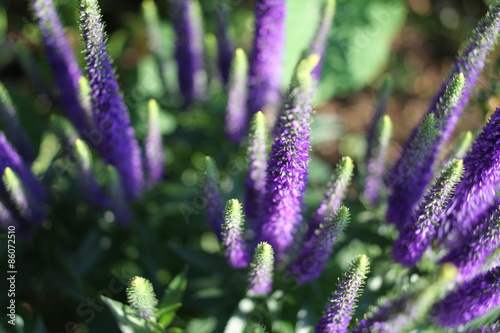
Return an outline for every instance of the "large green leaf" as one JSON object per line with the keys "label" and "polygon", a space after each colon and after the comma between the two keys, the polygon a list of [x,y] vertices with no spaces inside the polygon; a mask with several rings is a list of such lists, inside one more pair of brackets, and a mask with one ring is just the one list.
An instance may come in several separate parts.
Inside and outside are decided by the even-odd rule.
{"label": "large green leaf", "polygon": [[[318,93],[318,102],[323,101],[335,95],[344,95],[354,90],[360,89],[371,82],[383,69],[389,58],[391,43],[395,35],[402,26],[407,12],[407,8],[403,0],[337,0],[337,6],[335,18],[329,38],[327,50],[324,59],[323,73]],[[284,84],[288,85],[290,79],[296,63],[314,35],[324,1],[320,0],[303,1],[299,0],[287,0],[287,31]]]}
{"label": "large green leaf", "polygon": [[158,322],[165,327],[169,325],[174,318],[177,310],[181,305],[181,301],[187,285],[187,268],[186,268],[170,282],[159,304],[159,309],[157,313]]}

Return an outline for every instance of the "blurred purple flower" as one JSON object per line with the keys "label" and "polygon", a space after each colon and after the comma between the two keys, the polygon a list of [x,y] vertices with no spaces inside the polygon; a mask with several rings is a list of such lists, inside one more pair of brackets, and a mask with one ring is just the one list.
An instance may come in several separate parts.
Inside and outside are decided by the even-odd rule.
{"label": "blurred purple flower", "polygon": [[238,144],[245,136],[248,130],[248,116],[246,110],[247,86],[248,65],[246,56],[243,50],[238,48],[233,59],[228,87],[228,104],[227,102],[225,125],[226,132],[231,141]]}

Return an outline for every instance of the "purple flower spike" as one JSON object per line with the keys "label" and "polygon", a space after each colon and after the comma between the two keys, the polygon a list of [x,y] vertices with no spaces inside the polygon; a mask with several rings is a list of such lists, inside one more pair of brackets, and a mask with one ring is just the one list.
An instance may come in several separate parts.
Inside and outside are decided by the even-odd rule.
{"label": "purple flower spike", "polygon": [[250,59],[250,63],[248,83],[248,112],[250,117],[258,111],[262,111],[267,115],[274,119],[274,112],[280,101],[281,96],[280,89],[282,77],[284,59],[285,39],[285,24],[286,0],[257,0],[255,6],[255,31],[252,51]]}
{"label": "purple flower spike", "polygon": [[205,198],[207,216],[210,226],[217,236],[220,242],[222,240],[222,233],[221,233],[223,222],[223,203],[218,184],[218,174],[217,167],[214,160],[210,157],[206,157],[202,169],[202,180],[203,194]]}
{"label": "purple flower spike", "polygon": [[441,133],[448,122],[448,118],[456,107],[462,97],[465,81],[464,75],[460,73],[454,76],[452,80],[447,86],[443,96],[439,100],[435,107],[435,112],[428,114],[417,128],[416,134],[411,137],[406,144],[400,158],[394,167],[390,175],[390,195],[388,199],[388,204],[387,217],[388,221],[394,223],[402,231],[406,226],[413,210],[415,206],[421,198],[433,176],[432,167],[443,142]]}
{"label": "purple flower spike", "polygon": [[379,204],[386,191],[384,180],[386,172],[386,159],[392,133],[392,122],[389,116],[385,115],[382,119],[379,124],[376,135],[370,143],[370,152],[367,158],[367,174],[365,180],[365,186],[363,195],[371,206],[375,206]]}
{"label": "purple flower spike", "polygon": [[454,328],[467,323],[485,314],[490,310],[496,307],[500,306],[500,265],[485,273],[481,274],[470,280],[459,285],[432,308],[432,315],[437,326]]}
{"label": "purple flower spike", "polygon": [[242,212],[242,205],[238,200],[232,199],[227,202],[224,213],[224,223],[222,227],[222,236],[226,257],[230,265],[234,268],[243,268],[248,266],[250,259],[246,244],[244,238],[244,220]]}
{"label": "purple flower spike", "polygon": [[488,211],[485,218],[479,222],[468,237],[463,242],[463,243],[452,250],[440,261],[443,262],[451,262],[457,267],[459,272],[458,279],[460,281],[469,279],[482,272],[483,266],[488,260],[490,255],[494,254],[500,247],[500,200],[496,199],[494,204]]}
{"label": "purple flower spike", "polygon": [[344,275],[336,291],[332,296],[323,315],[319,320],[315,330],[316,333],[347,333],[349,324],[354,313],[356,305],[356,300],[362,291],[363,286],[369,271],[369,260],[367,256],[361,255],[354,259],[350,264],[347,271]]}
{"label": "purple flower spike", "polygon": [[354,169],[354,164],[351,158],[346,156],[341,159],[337,165],[332,177],[330,184],[329,184],[323,200],[321,202],[317,210],[313,215],[309,224],[307,233],[305,239],[309,240],[315,237],[315,233],[320,227],[324,223],[330,220],[340,206],[343,199],[347,191],[349,185],[351,181]]}
{"label": "purple flower spike", "polygon": [[83,76],[66,36],[63,28],[54,6],[53,0],[31,0],[34,14],[36,17],[42,34],[42,38],[45,45],[49,63],[53,73],[55,81],[59,89],[59,99],[67,117],[79,131],[83,137],[88,137],[93,130],[92,121],[84,111],[79,98],[79,79]]}
{"label": "purple flower spike", "polygon": [[469,43],[460,51],[448,77],[443,83],[440,90],[436,95],[428,111],[428,114],[433,113],[439,120],[441,111],[439,107],[440,101],[446,94],[447,87],[459,73],[463,73],[465,80],[465,85],[462,97],[450,113],[446,115],[440,130],[441,144],[445,143],[449,138],[454,130],[462,111],[468,103],[471,96],[472,90],[476,85],[477,80],[485,64],[488,53],[493,50],[500,33],[500,4],[497,3],[490,6],[488,11],[478,24],[469,40]]}
{"label": "purple flower spike", "polygon": [[7,137],[12,144],[23,158],[25,162],[31,164],[35,159],[35,155],[26,133],[19,122],[15,108],[9,95],[6,89],[2,83],[0,83],[0,121]]}
{"label": "purple flower spike", "polygon": [[9,167],[4,169],[2,177],[3,184],[2,191],[6,192],[16,210],[23,219],[39,226],[43,221],[45,217],[43,204],[36,199],[29,190],[22,182],[18,175]]}
{"label": "purple flower spike", "polygon": [[327,46],[330,29],[332,25],[335,13],[336,4],[336,0],[327,0],[322,11],[321,19],[310,45],[308,53],[311,54],[316,54],[320,55],[320,59],[318,63],[312,72],[313,78],[317,81],[319,81],[321,77],[323,61],[325,50]]}
{"label": "purple flower spike", "polygon": [[341,206],[336,212],[334,216],[325,221],[316,229],[311,237],[304,242],[301,251],[290,267],[292,274],[298,278],[299,283],[303,284],[320,276],[332,253],[334,243],[338,237],[345,229],[349,222],[350,218],[349,210],[345,206]]}
{"label": "purple flower spike", "polygon": [[21,158],[6,139],[4,134],[0,132],[0,172],[4,172],[5,168],[10,167],[15,174],[19,177],[23,184],[33,195],[38,202],[44,202],[47,197],[47,191],[38,181],[33,174],[30,169]]}
{"label": "purple flower spike", "polygon": [[234,44],[232,39],[229,33],[229,23],[227,5],[224,1],[219,1],[215,3],[217,17],[216,22],[216,33],[218,49],[218,64],[221,75],[224,85],[228,84],[230,76],[231,64],[233,61],[234,48]]}
{"label": "purple flower spike", "polygon": [[262,221],[261,240],[270,243],[276,253],[277,259],[280,263],[285,259],[294,242],[295,233],[302,220],[301,212],[303,197],[306,187],[309,158],[310,138],[310,120],[313,109],[312,104],[314,80],[310,73],[320,59],[317,55],[313,55],[301,61],[297,67],[296,73],[287,96],[287,101],[276,125],[274,134],[275,140],[270,151],[267,168],[266,189]]}
{"label": "purple flower spike", "polygon": [[152,187],[161,181],[164,173],[165,155],[163,149],[162,135],[160,125],[161,123],[159,106],[155,100],[150,100],[148,104],[148,131],[144,146],[145,160],[144,164],[146,168],[146,183],[148,187]]}
{"label": "purple flower spike", "polygon": [[392,254],[395,261],[409,267],[414,266],[421,258],[426,249],[428,248],[436,236],[440,220],[445,212],[456,185],[460,180],[463,170],[463,164],[462,160],[456,160],[447,167],[436,180],[427,193],[423,198],[408,223],[408,227],[402,230],[398,240],[393,244]]}
{"label": "purple flower spike", "polygon": [[176,38],[175,55],[178,66],[178,79],[181,91],[186,105],[204,99],[207,87],[207,76],[204,63],[204,35],[202,22],[201,11],[199,4],[196,0],[175,0],[171,1],[173,26],[176,33]]}
{"label": "purple flower spike", "polygon": [[246,56],[242,49],[238,48],[233,59],[230,78],[228,86],[228,99],[226,121],[226,132],[231,141],[238,143],[244,138],[247,133],[247,122],[248,124],[246,108],[247,88],[246,84],[248,72],[248,64]]}
{"label": "purple flower spike", "polygon": [[265,296],[271,291],[273,278],[274,264],[274,254],[272,246],[266,242],[262,242],[257,245],[252,262],[250,266],[249,285],[249,294],[253,296]]}
{"label": "purple flower spike", "polygon": [[95,146],[105,161],[115,167],[120,176],[126,197],[130,199],[136,199],[143,188],[143,173],[141,157],[141,151],[130,123],[130,119],[113,70],[113,64],[108,54],[106,47],[107,38],[101,18],[100,9],[96,0],[82,0],[81,5],[81,14],[80,23],[85,49],[86,68],[91,90],[92,111],[94,122],[100,134],[100,142],[93,142]]}
{"label": "purple flower spike", "polygon": [[123,190],[119,175],[116,169],[112,166],[107,166],[107,177],[108,181],[107,186],[107,195],[109,198],[109,209],[113,212],[116,223],[122,227],[129,227],[133,219],[133,214],[130,208],[129,203],[126,198]]}
{"label": "purple flower spike", "polygon": [[79,180],[82,187],[84,196],[87,201],[98,207],[107,207],[109,204],[109,200],[102,189],[96,181],[94,173],[92,169],[92,157],[89,147],[80,139],[76,139],[74,142],[74,151],[73,153],[77,164]]}
{"label": "purple flower spike", "polygon": [[392,92],[393,86],[393,79],[388,75],[384,77],[381,87],[379,89],[376,103],[374,112],[371,123],[367,131],[366,142],[367,140],[367,147],[365,158],[365,163],[369,163],[368,162],[371,156],[373,156],[372,149],[373,151],[376,140],[376,137],[379,130],[380,124],[387,110],[387,105]]}
{"label": "purple flower spike", "polygon": [[252,120],[251,129],[249,135],[249,143],[248,154],[249,170],[245,185],[245,200],[244,204],[246,216],[250,221],[255,232],[259,232],[261,225],[261,218],[266,187],[266,173],[267,151],[267,144],[268,136],[265,117],[263,113],[259,111],[254,116]]}
{"label": "purple flower spike", "polygon": [[463,179],[457,186],[455,194],[451,201],[447,212],[446,223],[443,224],[439,234],[439,239],[451,245],[457,245],[464,238],[468,235],[480,218],[490,206],[496,196],[500,182],[500,151],[498,148],[498,143],[500,139],[500,109],[497,108],[469,151],[464,159],[464,168],[465,170]]}

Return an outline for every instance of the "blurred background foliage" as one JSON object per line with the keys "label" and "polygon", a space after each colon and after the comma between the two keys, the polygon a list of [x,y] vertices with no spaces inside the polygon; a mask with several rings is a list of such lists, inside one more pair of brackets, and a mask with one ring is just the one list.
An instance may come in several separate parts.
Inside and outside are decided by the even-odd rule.
{"label": "blurred background foliage", "polygon": [[[173,325],[195,333],[221,331],[246,291],[246,272],[229,269],[221,253],[215,236],[209,231],[198,183],[198,166],[205,155],[212,155],[219,165],[222,191],[226,198],[242,198],[246,164],[244,147],[236,147],[227,140],[222,129],[226,97],[217,78],[211,77],[211,99],[186,111],[180,111],[173,54],[174,37],[170,23],[168,1],[157,1],[162,18],[165,52],[168,57],[168,95],[163,94],[154,58],[149,54],[140,1],[112,0],[100,1],[109,36],[109,47],[138,137],[145,137],[145,112],[149,98],[157,99],[162,109],[162,128],[167,159],[167,173],[162,184],[150,190],[134,205],[135,223],[127,230],[114,225],[112,213],[97,210],[84,202],[75,179],[77,174],[64,148],[50,129],[50,117],[61,112],[39,34],[25,1],[0,0],[0,80],[7,86],[34,147],[41,149],[35,168],[42,182],[51,186],[50,219],[28,239],[18,239],[16,259],[18,268],[16,297],[19,315],[18,332],[119,332],[114,319],[98,299],[100,294],[125,302],[124,280],[138,274],[151,280],[159,297],[174,276],[189,266],[186,291]],[[390,157],[394,159],[399,151],[399,146],[422,116],[433,93],[437,90],[461,44],[487,8],[487,1],[375,0],[339,0],[317,99],[318,111],[312,126],[313,144],[307,207],[314,208],[320,200],[333,166],[342,154],[358,160],[364,151],[364,130],[369,122],[381,73],[389,73],[396,83],[388,111],[396,125]],[[336,253],[318,281],[297,288],[288,276],[275,277],[275,292],[267,303],[257,307],[272,309],[270,318],[263,314],[256,320],[277,325],[272,328],[280,332],[295,332],[296,323],[314,323],[338,277],[355,255],[366,254],[372,259],[372,270],[359,305],[358,317],[396,282],[416,280],[428,270],[423,264],[412,272],[391,263],[389,251],[394,235],[376,212],[368,212],[357,199],[357,188],[353,185],[345,202],[352,212],[352,222],[336,246]],[[288,0],[287,32],[284,87],[290,78],[293,67],[314,32],[322,1]],[[250,50],[253,29],[252,1],[242,0],[202,1],[207,33],[214,33],[215,6],[226,6],[230,14],[232,35],[237,46]],[[479,130],[489,112],[499,104],[498,56],[494,54],[477,89],[477,96],[467,110],[460,129]],[[76,0],[58,0],[59,11],[76,54],[82,60]],[[1,237],[0,263],[6,262],[6,244]],[[0,307],[5,309],[6,303],[1,296]]]}

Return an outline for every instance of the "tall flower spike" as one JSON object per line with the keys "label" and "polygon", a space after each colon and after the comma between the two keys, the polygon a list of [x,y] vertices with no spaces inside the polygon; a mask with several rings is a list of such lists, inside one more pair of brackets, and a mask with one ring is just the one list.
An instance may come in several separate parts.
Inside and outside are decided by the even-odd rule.
{"label": "tall flower spike", "polygon": [[9,197],[20,216],[25,220],[33,223],[39,225],[41,224],[45,216],[43,204],[34,198],[17,174],[9,167],[4,169],[2,177],[3,185]]}
{"label": "tall flower spike", "polygon": [[313,38],[309,47],[308,54],[316,54],[320,55],[320,59],[318,63],[312,72],[313,78],[317,81],[319,81],[321,76],[322,70],[323,61],[325,50],[327,46],[328,41],[328,37],[333,21],[335,13],[336,4],[336,0],[327,0],[322,11],[322,15],[320,21]]}
{"label": "tall flower spike", "polygon": [[356,300],[362,291],[369,269],[369,260],[367,256],[361,255],[354,259],[350,264],[347,270],[339,284],[336,291],[332,296],[329,301],[323,315],[319,320],[315,330],[316,333],[339,333],[348,332],[348,327],[355,310],[356,304]]}
{"label": "tall flower spike", "polygon": [[0,81],[0,121],[7,137],[12,144],[23,158],[25,162],[31,164],[35,159],[35,155],[26,133],[20,123],[13,103],[4,85]]}
{"label": "tall flower spike", "polygon": [[[230,79],[231,64],[233,60],[234,48],[233,42],[228,30],[229,30],[228,5],[225,1],[219,1],[215,3],[215,8],[217,16],[216,23],[216,33],[218,49],[218,64],[221,75],[224,85],[227,85]],[[244,109],[246,110],[246,106]]]}
{"label": "tall flower spike", "polygon": [[224,222],[222,228],[222,238],[225,250],[226,257],[230,265],[234,268],[242,268],[248,266],[250,259],[246,243],[244,239],[244,221],[241,203],[235,199],[227,201],[224,213]]}
{"label": "tall flower spike", "polygon": [[107,180],[108,180],[106,188],[107,196],[109,199],[109,209],[113,212],[115,221],[119,225],[123,227],[128,227],[131,223],[133,218],[133,214],[129,206],[129,203],[126,198],[123,189],[118,172],[113,166],[107,165]]}
{"label": "tall flower spike", "polygon": [[248,82],[248,113],[250,117],[258,111],[262,111],[273,120],[274,117],[274,111],[280,102],[281,95],[280,88],[282,78],[285,43],[285,24],[286,0],[257,0],[255,4],[255,24],[253,44],[250,60],[250,64]]}
{"label": "tall flower spike", "polygon": [[252,296],[265,296],[271,291],[272,285],[274,266],[274,252],[272,246],[266,242],[262,242],[257,245],[252,262],[250,266],[249,281],[249,294]]}
{"label": "tall flower spike", "polygon": [[500,265],[488,271],[479,275],[472,279],[459,285],[433,307],[432,314],[434,321],[438,326],[454,328],[467,323],[485,314],[490,310],[496,307],[500,306]]}
{"label": "tall flower spike", "polygon": [[247,116],[246,108],[247,88],[248,64],[246,56],[244,52],[241,48],[238,48],[233,59],[228,87],[228,102],[226,110],[226,132],[231,141],[238,143],[243,139],[247,132],[248,114]]}
{"label": "tall flower spike", "polygon": [[[418,127],[416,134],[411,137],[406,144],[401,156],[390,174],[390,185],[391,193],[388,200],[388,204],[387,217],[388,221],[393,223],[401,230],[404,228],[412,211],[419,200],[420,200],[433,176],[432,171],[432,167],[443,142],[442,132],[448,124],[449,118],[453,111],[461,100],[465,82],[464,74],[460,73],[453,77],[451,81],[447,86],[443,96],[440,98],[435,107],[435,111],[427,115]],[[436,129],[429,133],[429,127],[425,122],[431,115],[434,117]],[[422,135],[427,136],[422,139]]]}
{"label": "tall flower spike", "polygon": [[267,142],[268,138],[265,115],[259,111],[253,116],[248,142],[249,140],[248,157],[249,169],[245,184],[245,200],[244,205],[246,216],[255,232],[259,232],[262,224],[260,219],[262,212],[266,187]]}
{"label": "tall flower spike", "polygon": [[489,7],[489,10],[477,25],[473,33],[465,47],[459,52],[448,77],[443,83],[430,106],[428,114],[433,113],[438,120],[442,112],[439,106],[442,99],[446,94],[447,86],[453,81],[455,76],[461,73],[464,75],[465,83],[463,94],[453,109],[446,115],[440,130],[441,143],[446,142],[449,138],[454,130],[462,111],[468,103],[471,96],[472,90],[476,85],[477,80],[485,64],[487,55],[494,47],[500,33],[500,3],[495,3]]}
{"label": "tall flower spike", "polygon": [[500,200],[496,199],[494,205],[492,205],[485,217],[479,222],[468,237],[459,245],[449,252],[446,256],[442,258],[441,262],[452,262],[459,270],[458,280],[464,280],[469,279],[475,275],[481,273],[482,267],[486,262],[491,254],[495,253],[500,247]]}
{"label": "tall flower spike", "polygon": [[204,36],[201,13],[198,1],[194,0],[175,0],[171,1],[173,26],[176,33],[176,38],[175,55],[178,66],[178,78],[180,89],[186,105],[199,100],[203,100],[206,94],[207,78],[204,62]]}
{"label": "tall flower spike", "polygon": [[394,168],[391,175],[390,194],[388,200],[388,207],[386,215],[388,221],[394,223],[401,230],[407,225],[409,218],[415,204],[421,197],[420,192],[425,189],[428,183],[428,179],[432,177],[432,173],[429,168],[427,174],[419,173],[423,168],[422,165],[426,163],[432,154],[432,147],[437,137],[437,130],[436,121],[434,115],[430,114],[424,118],[420,126],[417,134],[411,144],[406,147],[403,153],[405,157],[402,156]]}
{"label": "tall flower spike", "polygon": [[354,163],[350,157],[345,156],[340,160],[335,169],[323,200],[321,202],[317,210],[313,215],[309,223],[307,233],[305,239],[309,240],[315,237],[315,232],[321,227],[319,226],[332,218],[332,217],[340,206],[345,195],[352,178],[354,167]]}
{"label": "tall flower spike", "polygon": [[463,179],[458,185],[447,212],[446,221],[440,231],[439,238],[447,243],[456,244],[468,234],[474,227],[479,218],[488,208],[496,196],[500,182],[500,150],[497,149],[500,138],[500,110],[498,107],[486,125],[476,139],[471,149],[464,158],[464,168],[465,170]]}
{"label": "tall flower spike", "polygon": [[334,215],[320,224],[309,239],[304,242],[301,251],[290,267],[292,274],[298,278],[299,283],[303,284],[320,276],[333,251],[333,246],[338,237],[348,225],[350,218],[349,210],[345,206],[341,206]]}
{"label": "tall flower spike", "polygon": [[131,280],[127,289],[127,295],[129,304],[138,312],[138,316],[147,320],[155,316],[156,307],[158,303],[153,287],[150,281],[142,277],[136,276]]}
{"label": "tall flower spike", "polygon": [[163,148],[163,144],[161,130],[160,110],[156,101],[152,99],[148,104],[148,130],[144,145],[144,150],[145,160],[144,164],[146,168],[146,184],[149,188],[160,182],[163,176],[164,172],[165,156]]}
{"label": "tall flower spike", "polygon": [[49,63],[53,73],[55,81],[59,89],[59,100],[68,118],[84,137],[93,130],[92,121],[83,110],[79,98],[79,79],[83,76],[79,67],[74,54],[67,39],[62,25],[55,9],[53,0],[31,0],[33,11],[41,31],[43,41],[45,45]]}
{"label": "tall flower spike", "polygon": [[21,180],[23,184],[33,195],[35,199],[40,202],[44,202],[47,196],[47,191],[38,181],[33,174],[30,169],[21,158],[6,139],[4,134],[0,132],[0,170],[2,171],[9,166]]}
{"label": "tall flower spike", "polygon": [[380,127],[380,122],[382,121],[387,110],[387,105],[392,92],[393,85],[393,81],[391,77],[387,75],[383,79],[381,87],[379,89],[376,103],[374,112],[371,123],[367,131],[367,148],[365,158],[365,163],[367,163],[374,154],[373,154],[372,150],[375,149],[376,141],[376,137]]}
{"label": "tall flower spike", "polygon": [[412,267],[420,260],[424,252],[431,244],[436,237],[440,221],[445,212],[456,185],[460,180],[463,170],[463,164],[462,160],[456,160],[447,167],[435,181],[421,201],[409,221],[406,228],[400,231],[399,239],[394,243],[392,253],[394,260],[406,266]]}
{"label": "tall flower spike", "polygon": [[98,151],[106,162],[114,166],[119,174],[127,198],[133,199],[138,197],[143,187],[143,172],[141,160],[141,151],[130,123],[130,119],[113,70],[113,65],[106,48],[107,38],[101,18],[100,9],[96,0],[82,0],[80,21],[82,35],[85,46],[84,50],[87,74],[91,91],[93,119],[100,136],[99,142],[93,142]]}
{"label": "tall flower spike", "polygon": [[366,167],[367,174],[365,180],[364,192],[363,194],[370,205],[375,206],[381,201],[381,197],[385,194],[385,185],[384,181],[385,177],[387,162],[386,164],[387,154],[392,133],[392,122],[389,116],[385,115],[379,123],[376,135],[371,143],[369,143],[371,152],[369,154]]}
{"label": "tall flower spike", "polygon": [[80,183],[82,187],[84,196],[87,201],[98,207],[106,207],[109,205],[109,201],[102,188],[97,184],[94,173],[92,169],[92,156],[89,148],[83,140],[77,138],[74,143],[74,152],[73,152],[77,165]]}
{"label": "tall flower spike", "polygon": [[223,203],[219,188],[218,173],[217,167],[214,160],[210,157],[206,157],[202,167],[202,188],[205,199],[207,216],[210,226],[217,236],[220,242],[222,240],[223,211]]}
{"label": "tall flower spike", "polygon": [[301,211],[304,193],[306,189],[309,158],[310,138],[310,120],[313,109],[312,104],[314,80],[310,74],[312,69],[316,66],[319,59],[318,55],[312,55],[300,62],[297,67],[295,76],[287,95],[287,100],[274,130],[275,139],[269,154],[266,179],[266,189],[262,221],[261,240],[265,241],[272,245],[279,262],[285,259],[286,255],[293,244],[295,233],[302,220]]}
{"label": "tall flower spike", "polygon": [[157,6],[153,0],[144,0],[142,3],[142,12],[146,27],[148,46],[156,61],[157,62],[160,79],[164,92],[167,92],[166,74],[167,70],[166,65],[167,61],[166,48],[163,43]]}

